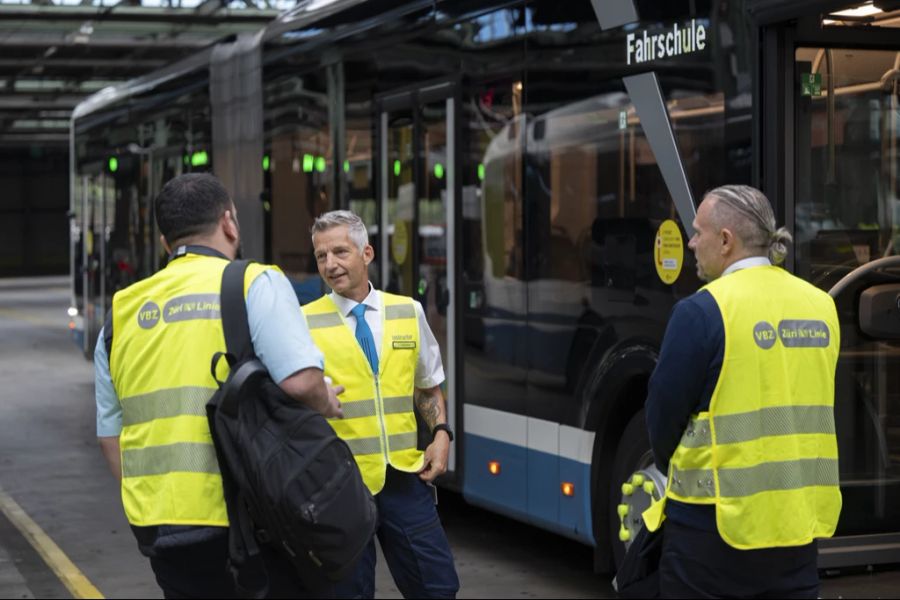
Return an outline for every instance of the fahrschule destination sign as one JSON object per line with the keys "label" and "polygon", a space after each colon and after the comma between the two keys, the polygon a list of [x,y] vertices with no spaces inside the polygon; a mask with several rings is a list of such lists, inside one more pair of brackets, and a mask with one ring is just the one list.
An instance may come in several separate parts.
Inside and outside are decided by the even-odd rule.
{"label": "fahrschule destination sign", "polygon": [[676,56],[690,54],[704,50],[706,46],[707,30],[703,23],[697,23],[695,18],[688,23],[681,25],[675,24],[659,32],[650,33],[646,30],[628,33],[626,40],[628,65],[644,63]]}

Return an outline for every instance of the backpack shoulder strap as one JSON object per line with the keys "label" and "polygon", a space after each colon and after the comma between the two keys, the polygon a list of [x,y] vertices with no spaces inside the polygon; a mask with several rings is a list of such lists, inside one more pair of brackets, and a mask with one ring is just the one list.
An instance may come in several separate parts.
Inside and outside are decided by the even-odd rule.
{"label": "backpack shoulder strap", "polygon": [[[242,487],[246,484],[245,477],[240,468],[241,461],[235,444],[239,441],[230,437],[228,429],[218,421],[226,415],[234,420],[238,419],[237,407],[241,399],[234,391],[235,386],[240,391],[241,385],[235,385],[233,372],[227,387],[223,388],[220,381],[220,390],[207,407],[209,422],[219,461],[229,521],[229,569],[235,585],[241,597],[264,598],[268,594],[269,579],[254,534],[254,528]],[[220,296],[221,317],[229,363],[233,370],[249,359],[255,358],[249,326],[244,287],[245,274],[251,260],[237,260],[229,263],[223,272]],[[217,362],[223,353],[218,352],[213,356],[212,371],[214,379]],[[217,396],[222,396],[218,406],[215,402]]]}
{"label": "backpack shoulder strap", "polygon": [[252,345],[244,288],[245,273],[251,261],[247,260],[235,260],[228,264],[223,273],[220,299],[221,307],[221,315],[227,351],[239,363],[255,355]]}
{"label": "backpack shoulder strap", "polygon": [[113,331],[112,308],[107,313],[103,327],[104,339],[104,345],[107,355],[108,360],[111,355],[113,336]]}

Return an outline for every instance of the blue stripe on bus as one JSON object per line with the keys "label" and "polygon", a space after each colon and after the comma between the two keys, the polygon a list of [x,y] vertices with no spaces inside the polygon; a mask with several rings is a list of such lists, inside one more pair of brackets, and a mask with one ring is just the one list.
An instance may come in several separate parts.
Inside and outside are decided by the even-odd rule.
{"label": "blue stripe on bus", "polygon": [[[468,502],[529,523],[590,545],[594,545],[591,523],[590,480],[590,465],[551,454],[466,433],[464,462],[465,468],[463,495]],[[561,482],[571,482],[575,488],[575,497],[562,496]],[[488,470],[489,461],[498,461],[502,467],[499,475],[492,475]]]}

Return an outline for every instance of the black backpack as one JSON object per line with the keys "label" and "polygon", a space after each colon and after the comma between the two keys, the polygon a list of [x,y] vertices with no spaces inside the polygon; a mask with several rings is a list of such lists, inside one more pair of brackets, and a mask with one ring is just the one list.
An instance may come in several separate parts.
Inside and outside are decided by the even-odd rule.
{"label": "black backpack", "polygon": [[257,542],[277,547],[296,568],[304,583],[312,588],[347,577],[373,535],[378,522],[375,501],[364,483],[351,451],[321,414],[285,394],[253,353],[244,294],[244,274],[250,261],[233,261],[224,270],[220,301],[227,353],[216,353],[211,361],[214,379],[218,362],[225,357],[232,370],[207,405],[207,413],[221,471],[229,520],[229,563],[239,591],[259,598],[266,594],[267,582]]}
{"label": "black backpack", "polygon": [[651,533],[645,525],[638,533],[626,552],[622,564],[613,580],[613,586],[619,598],[631,598],[654,599],[660,597],[659,578],[659,565],[661,557],[664,530],[660,529]]}

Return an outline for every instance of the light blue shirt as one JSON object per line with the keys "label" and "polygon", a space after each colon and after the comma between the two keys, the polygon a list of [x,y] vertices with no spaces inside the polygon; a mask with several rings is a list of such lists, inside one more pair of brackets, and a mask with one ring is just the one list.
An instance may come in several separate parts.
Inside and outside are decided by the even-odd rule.
{"label": "light blue shirt", "polygon": [[[265,271],[254,281],[249,290],[247,300],[248,319],[252,343],[256,355],[268,370],[273,380],[279,383],[290,376],[306,368],[324,369],[324,358],[313,342],[299,306],[297,298],[289,281],[283,274],[270,269]],[[115,437],[122,432],[122,408],[111,379],[109,363],[101,329],[94,354],[95,376],[95,395],[97,411],[97,436],[102,437]]]}

